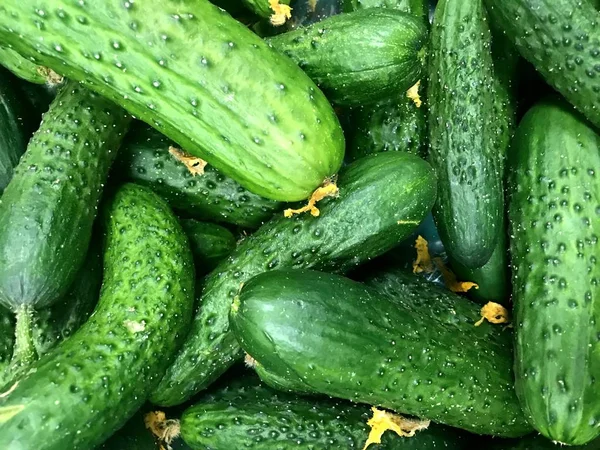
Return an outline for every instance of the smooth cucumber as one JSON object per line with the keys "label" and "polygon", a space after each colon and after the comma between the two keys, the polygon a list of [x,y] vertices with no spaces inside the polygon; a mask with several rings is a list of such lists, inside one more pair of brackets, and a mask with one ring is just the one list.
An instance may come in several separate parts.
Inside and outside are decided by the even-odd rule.
{"label": "smooth cucumber", "polygon": [[516,0],[512,1],[492,0],[485,0],[491,19],[497,27],[501,29],[517,48],[522,56],[529,61],[551,86],[558,91],[596,126],[600,126],[600,112],[598,105],[600,86],[597,75],[598,61],[600,57],[600,34],[597,29],[600,16],[593,1],[569,0]]}
{"label": "smooth cucumber", "polygon": [[320,216],[314,217],[308,213],[287,219],[282,214],[274,218],[238,245],[235,251],[208,276],[204,290],[199,300],[200,310],[196,316],[189,336],[182,350],[151,398],[152,403],[168,406],[181,403],[197,392],[207,387],[240,357],[242,353],[230,327],[228,316],[230,306],[241,285],[255,275],[277,268],[313,268],[321,270],[343,272],[381,254],[395,246],[414,230],[429,211],[435,199],[435,176],[429,165],[423,160],[411,154],[394,152],[366,157],[344,168],[340,173],[338,181],[339,195],[319,202]]}
{"label": "smooth cucumber", "polygon": [[424,61],[427,30],[420,20],[412,15],[389,9],[374,8],[330,17],[312,25],[272,37],[267,41],[277,50],[289,56],[320,86],[331,101],[339,105],[351,106],[373,103],[408,89],[418,81],[424,72]]}
{"label": "smooth cucumber", "polygon": [[305,270],[279,270],[258,275],[246,283],[231,307],[231,325],[242,347],[256,362],[256,370],[263,380],[277,389],[322,394],[378,406],[481,434],[515,437],[531,432],[531,428],[521,410],[513,387],[511,333],[486,323],[478,327],[474,326],[479,317],[479,307],[410,273],[396,273],[377,282],[379,291],[340,276]]}
{"label": "smooth cucumber", "polygon": [[325,97],[311,80],[289,59],[278,53],[247,28],[207,0],[181,1],[150,0],[135,3],[118,0],[77,3],[60,0],[51,4],[46,0],[3,0],[0,10],[0,40],[19,52],[73,80],[85,82],[86,86],[125,108],[128,112],[154,127],[175,141],[185,150],[201,158],[258,195],[281,201],[298,201],[307,198],[328,177],[337,172],[343,159],[344,137],[335,113]]}
{"label": "smooth cucumber", "polygon": [[0,448],[10,450],[33,449],[41,450],[88,449],[101,443],[122,425],[140,408],[170,362],[187,331],[193,308],[193,263],[186,237],[168,206],[155,194],[143,187],[127,184],[120,188],[105,207],[106,239],[104,258],[104,279],[99,304],[90,318],[76,333],[53,349],[32,368],[11,393],[0,399]]}
{"label": "smooth cucumber", "polygon": [[[276,391],[258,382],[255,377],[242,380],[236,380],[202,397],[184,412],[181,419],[181,431],[183,439],[193,450],[224,450],[248,448],[259,450],[276,450],[288,448],[319,449],[363,448],[371,428],[366,424],[373,414],[366,405],[356,405],[349,402],[320,398],[301,397]],[[417,432],[413,438],[400,438],[392,432],[384,433],[381,444],[369,447],[375,450],[424,450],[441,448],[459,450],[466,449],[468,437],[454,429],[431,423],[430,428]]]}
{"label": "smooth cucumber", "polygon": [[498,107],[496,95],[501,81],[494,69],[491,51],[491,36],[482,0],[441,0],[437,6],[432,28],[428,91],[430,160],[439,177],[438,200],[434,211],[437,225],[448,255],[468,268],[475,269],[487,263],[495,249],[500,233],[499,226],[504,209],[503,188],[504,128],[505,120],[497,116],[503,112]]}
{"label": "smooth cucumber", "polygon": [[221,226],[210,223],[201,222],[191,219],[185,219],[180,221],[181,224],[188,237],[195,264],[196,276],[203,275],[211,271],[234,250],[236,243],[235,236],[227,229]]}
{"label": "smooth cucumber", "polygon": [[600,391],[596,385],[596,377],[600,370],[600,355],[597,350],[600,333],[600,299],[597,287],[600,271],[596,263],[598,252],[600,188],[596,174],[600,165],[600,138],[594,129],[566,103],[558,99],[548,99],[534,106],[525,116],[517,129],[512,149],[509,216],[511,243],[511,258],[516,339],[516,388],[524,410],[537,430],[549,439],[571,445],[583,445],[600,435]]}
{"label": "smooth cucumber", "polygon": [[281,208],[281,204],[272,200],[268,200],[250,192],[231,179],[209,165],[205,169],[204,174],[193,176],[184,164],[179,161],[169,153],[169,148],[175,144],[159,132],[148,126],[139,124],[133,127],[127,136],[119,153],[114,172],[119,179],[132,181],[150,188],[164,198],[179,213],[202,220],[231,223],[247,228],[255,228],[259,226]]}

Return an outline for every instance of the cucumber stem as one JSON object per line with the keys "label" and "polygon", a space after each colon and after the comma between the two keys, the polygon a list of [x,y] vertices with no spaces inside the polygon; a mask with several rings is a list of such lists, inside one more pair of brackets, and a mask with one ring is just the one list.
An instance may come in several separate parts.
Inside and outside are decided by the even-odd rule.
{"label": "cucumber stem", "polygon": [[30,365],[38,359],[38,356],[35,348],[33,336],[33,320],[34,310],[28,305],[21,305],[16,312],[16,327],[15,332],[16,340],[10,366],[8,369],[8,375],[11,380],[15,380],[21,376]]}

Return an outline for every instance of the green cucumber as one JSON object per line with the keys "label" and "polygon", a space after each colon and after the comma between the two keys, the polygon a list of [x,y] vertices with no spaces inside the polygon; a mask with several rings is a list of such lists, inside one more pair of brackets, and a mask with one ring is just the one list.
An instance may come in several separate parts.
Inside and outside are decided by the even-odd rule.
{"label": "green cucumber", "polygon": [[[243,3],[252,11],[259,16],[263,18],[270,18],[274,14],[274,10],[270,7],[270,0],[243,0]],[[282,5],[289,5],[291,0],[278,0],[278,3]]]}
{"label": "green cucumber", "polygon": [[188,237],[194,258],[196,273],[197,276],[206,274],[215,268],[220,261],[224,259],[234,250],[236,243],[235,236],[227,229],[221,226],[209,223],[200,222],[192,219],[185,219],[180,221],[181,224]]}
{"label": "green cucumber", "polygon": [[268,39],[269,44],[281,52],[289,56],[320,86],[331,101],[337,104],[347,106],[374,103],[390,96],[407,90],[418,81],[424,72],[423,68],[427,30],[420,20],[412,15],[389,9],[374,8],[334,16],[309,26],[282,34]]}
{"label": "green cucumber", "polygon": [[179,144],[183,149],[203,159],[256,194],[279,201],[298,201],[307,198],[328,177],[336,173],[343,161],[344,137],[335,113],[325,97],[308,77],[289,59],[281,55],[246,27],[206,0],[189,2],[152,0],[137,3],[122,0],[76,3],[61,2],[58,8],[46,0],[3,0],[0,10],[0,40],[37,63],[51,68],[71,79],[85,82],[86,86],[125,108],[128,112],[156,128]]}
{"label": "green cucumber", "polygon": [[199,302],[200,311],[195,318],[187,342],[151,398],[152,403],[168,406],[181,403],[197,392],[205,388],[241,357],[240,347],[230,328],[228,317],[229,307],[241,285],[255,275],[277,268],[311,268],[342,272],[381,254],[395,246],[415,229],[429,211],[435,199],[435,175],[425,161],[411,154],[394,152],[366,157],[343,169],[338,178],[339,197],[325,199],[319,203],[320,217],[314,217],[307,212],[294,218],[275,217],[256,232],[240,243],[234,252],[209,275]]}
{"label": "green cucumber", "polygon": [[600,435],[600,393],[594,383],[600,370],[600,355],[597,350],[600,333],[600,301],[597,288],[600,271],[596,264],[598,253],[600,186],[597,180],[597,172],[600,165],[600,138],[594,129],[567,104],[557,99],[548,99],[534,106],[523,119],[514,138],[512,150],[509,216],[513,275],[513,294],[516,336],[516,388],[524,410],[537,430],[549,439],[571,445],[583,445]]}
{"label": "green cucumber", "polygon": [[118,178],[131,181],[148,187],[166,199],[170,206],[182,214],[203,220],[232,223],[246,228],[256,228],[271,217],[273,213],[281,208],[280,203],[266,199],[250,192],[209,165],[205,169],[204,174],[193,176],[184,164],[179,161],[169,153],[169,148],[176,145],[160,133],[147,125],[133,127],[127,136],[119,153],[119,157],[114,167]]}
{"label": "green cucumber", "polygon": [[600,16],[592,1],[570,0],[515,0],[511,1],[495,0],[485,0],[491,19],[497,27],[501,29],[517,48],[522,56],[530,62],[549,84],[573,104],[596,126],[600,126],[600,111],[597,104],[600,87],[598,80],[598,65],[600,38],[597,27]]}
{"label": "green cucumber", "polygon": [[[181,420],[181,433],[185,442],[194,450],[224,450],[248,448],[259,450],[275,450],[290,448],[319,449],[362,448],[367,440],[370,429],[367,423],[372,414],[368,407],[330,399],[308,398],[279,392],[257,382],[255,377],[242,380],[237,380],[203,396],[183,413]],[[406,450],[450,449],[461,450],[466,448],[468,438],[457,430],[432,423],[429,428],[418,432],[412,438],[401,438],[389,431],[382,436],[382,444],[369,447],[373,449]]]}
{"label": "green cucumber", "polygon": [[432,30],[428,93],[429,117],[430,160],[439,175],[438,202],[434,211],[437,225],[448,256],[468,268],[475,269],[487,263],[495,249],[501,231],[499,226],[504,208],[502,180],[505,139],[505,119],[496,116],[504,112],[499,108],[497,96],[501,79],[494,69],[491,52],[491,35],[481,0],[441,0],[436,9]]}
{"label": "green cucumber", "polygon": [[511,333],[487,323],[475,327],[480,307],[410,273],[397,273],[369,282],[379,288],[368,287],[340,276],[305,270],[280,270],[258,275],[245,284],[231,308],[231,325],[244,350],[256,361],[256,370],[264,381],[278,389],[308,393],[318,393],[382,407],[481,434],[518,437],[531,431],[515,395],[512,368]]}
{"label": "green cucumber", "polygon": [[104,279],[99,304],[90,318],[76,333],[53,349],[32,367],[11,392],[0,399],[0,448],[13,450],[31,448],[38,450],[88,449],[101,443],[122,425],[140,408],[170,362],[187,331],[193,308],[193,262],[185,234],[167,205],[155,194],[143,187],[127,184],[120,188],[106,207],[106,239],[104,259]]}
{"label": "green cucumber", "polygon": [[20,78],[36,84],[42,84],[46,83],[47,79],[43,73],[43,69],[36,64],[25,58],[13,50],[4,46],[0,46],[0,66],[4,67]]}

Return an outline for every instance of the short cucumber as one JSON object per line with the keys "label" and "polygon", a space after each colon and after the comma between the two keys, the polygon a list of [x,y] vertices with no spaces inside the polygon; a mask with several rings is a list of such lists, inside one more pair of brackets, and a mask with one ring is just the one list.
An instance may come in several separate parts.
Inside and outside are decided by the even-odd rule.
{"label": "short cucumber", "polygon": [[180,221],[182,227],[187,234],[194,259],[196,272],[196,276],[204,275],[212,270],[235,249],[236,241],[235,236],[227,229],[216,224],[201,222],[191,219],[185,219]]}
{"label": "short cucumber", "polygon": [[552,87],[558,91],[575,106],[596,126],[600,126],[600,110],[598,106],[598,94],[600,87],[597,77],[600,39],[598,31],[598,23],[600,15],[596,9],[597,2],[576,0],[514,0],[510,1],[496,0],[485,0],[491,19],[497,27],[501,29],[517,48],[523,57],[528,60]]}
{"label": "short cucumber", "polygon": [[181,403],[197,392],[205,388],[242,356],[240,348],[230,328],[228,319],[229,307],[240,286],[254,275],[277,268],[316,268],[321,270],[343,272],[391,249],[414,230],[429,211],[435,199],[435,176],[429,165],[415,155],[395,152],[366,157],[344,168],[338,178],[339,194],[337,198],[327,198],[319,203],[320,217],[314,217],[308,213],[292,218],[285,218],[282,214],[274,218],[238,245],[235,251],[209,275],[200,300],[200,311],[195,318],[188,340],[150,400],[154,403],[167,406]]}
{"label": "short cucumber", "polygon": [[268,42],[276,49],[289,56],[320,86],[331,101],[339,105],[362,105],[376,102],[408,89],[418,81],[424,72],[424,61],[427,30],[420,20],[412,15],[389,9],[374,8],[330,17],[315,24],[270,38]]}
{"label": "short cucumber", "polygon": [[501,80],[494,69],[491,51],[491,36],[482,0],[439,0],[432,28],[428,91],[430,160],[439,175],[438,200],[434,211],[437,225],[448,255],[468,268],[474,269],[483,266],[492,256],[500,234],[499,225],[504,208],[502,178],[505,140],[503,135],[505,120],[498,116],[503,113],[498,107],[496,95]]}
{"label": "short cucumber", "polygon": [[564,101],[551,98],[539,103],[528,112],[519,125],[512,146],[509,216],[511,243],[511,258],[516,339],[516,388],[524,410],[537,430],[549,439],[571,445],[583,445],[600,435],[600,392],[595,384],[600,368],[600,354],[597,350],[600,333],[600,298],[597,286],[600,270],[596,262],[599,250],[600,222],[600,186],[597,173],[600,166],[600,135]]}
{"label": "short cucumber", "polygon": [[185,234],[167,205],[155,194],[143,187],[128,184],[121,187],[107,204],[105,210],[106,230],[104,262],[104,279],[99,304],[90,318],[76,333],[53,349],[34,366],[9,394],[0,399],[0,449],[64,450],[93,448],[105,440],[142,406],[149,393],[159,380],[187,331],[193,308],[193,262]]}
{"label": "short cucumber", "polygon": [[3,0],[0,9],[0,41],[38,64],[54,69],[69,79],[85,82],[85,86],[122,106],[131,114],[156,128],[179,144],[183,149],[203,159],[256,194],[279,201],[297,201],[305,199],[326,179],[338,171],[344,155],[344,137],[335,113],[324,95],[293,61],[281,55],[246,27],[207,0],[181,1],[149,0],[125,3],[121,0],[48,3],[37,0]]}
{"label": "short cucumber", "polygon": [[368,287],[340,276],[305,270],[288,270],[263,273],[246,282],[231,308],[231,325],[244,350],[256,361],[256,370],[264,381],[278,389],[322,394],[383,407],[477,433],[511,437],[521,436],[531,431],[515,394],[512,367],[511,332],[487,323],[475,327],[481,308],[411,273],[394,273],[372,281]]}
{"label": "short cucumber", "polygon": [[148,187],[163,197],[176,210],[182,214],[204,220],[230,223],[247,228],[256,228],[271,217],[273,213],[281,208],[281,204],[272,200],[268,200],[250,192],[209,165],[205,169],[204,174],[193,176],[186,166],[169,153],[169,148],[176,144],[148,125],[135,125],[127,136],[119,153],[119,157],[115,165],[116,178],[128,180]]}
{"label": "short cucumber", "polygon": [[[248,379],[236,380],[203,396],[183,413],[181,420],[181,431],[183,439],[193,450],[224,450],[248,448],[259,450],[275,450],[292,448],[320,449],[362,448],[367,440],[370,428],[367,424],[373,413],[367,406],[320,398],[308,398],[276,391],[258,382],[254,376]],[[454,429],[430,423],[429,429],[419,431],[412,438],[400,438],[392,432],[383,433],[382,444],[369,446],[374,450],[424,450],[441,448],[459,450],[467,448],[468,437]]]}

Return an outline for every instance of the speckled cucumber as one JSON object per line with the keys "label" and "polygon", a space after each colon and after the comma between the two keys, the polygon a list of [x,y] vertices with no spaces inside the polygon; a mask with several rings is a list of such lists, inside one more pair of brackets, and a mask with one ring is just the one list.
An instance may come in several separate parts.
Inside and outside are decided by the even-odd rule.
{"label": "speckled cucumber", "polygon": [[[130,113],[156,128],[179,144],[184,150],[201,158],[258,195],[281,201],[296,201],[305,199],[328,177],[337,172],[343,159],[344,137],[335,113],[325,97],[311,80],[289,59],[278,53],[246,27],[206,0],[197,0],[183,4],[177,1],[151,0],[136,3],[119,0],[77,3],[61,1],[52,5],[40,5],[39,0],[3,0],[0,16],[0,40],[37,63],[51,68],[71,79],[84,82],[87,87],[122,106]],[[194,45],[190,45],[190,36],[194,36]]]}
{"label": "speckled cucumber", "polygon": [[600,126],[600,110],[598,106],[600,87],[597,68],[600,55],[600,35],[597,27],[600,16],[596,8],[599,3],[595,1],[567,0],[516,0],[512,1],[492,0],[485,0],[491,19],[496,26],[501,29],[517,48],[522,56],[529,61],[551,86],[558,91],[575,106],[596,126]]}
{"label": "speckled cucumber", "polygon": [[334,16],[323,20],[315,24],[268,39],[269,44],[281,52],[289,56],[320,86],[331,101],[339,105],[362,105],[376,102],[408,89],[419,80],[424,71],[425,44],[427,40],[427,30],[420,20],[412,15],[389,9],[374,8]]}
{"label": "speckled cucumber", "polygon": [[188,238],[194,259],[196,272],[197,277],[204,275],[214,269],[216,265],[228,256],[234,249],[236,245],[236,240],[234,235],[227,229],[216,224],[201,222],[191,219],[183,219],[180,222]]}
{"label": "speckled cucumber", "polygon": [[104,279],[99,304],[90,318],[76,333],[53,349],[37,363],[9,394],[0,399],[0,448],[14,450],[34,448],[38,450],[89,449],[104,441],[142,406],[150,391],[159,380],[185,335],[192,315],[194,278],[192,256],[184,233],[168,206],[155,194],[143,187],[128,184],[121,187],[106,205],[105,212],[106,229],[104,263]]}
{"label": "speckled cucumber", "polygon": [[254,275],[277,268],[315,268],[321,270],[342,272],[381,254],[395,246],[415,229],[429,211],[435,199],[435,176],[431,168],[425,161],[411,154],[394,152],[366,157],[344,168],[340,173],[338,181],[339,193],[338,198],[327,198],[319,203],[320,217],[314,217],[308,213],[292,218],[277,216],[239,244],[235,251],[208,276],[205,288],[199,300],[200,311],[195,318],[190,334],[182,350],[151,398],[152,403],[168,406],[181,403],[210,384],[242,356],[240,348],[230,328],[228,317],[229,307],[240,286]]}
{"label": "speckled cucumber", "polygon": [[504,208],[502,179],[503,171],[505,120],[496,116],[503,111],[498,109],[497,96],[500,79],[494,69],[491,51],[491,36],[482,0],[441,0],[437,5],[432,28],[428,91],[430,159],[439,177],[438,200],[434,211],[437,225],[448,255],[469,269],[476,269],[487,263],[495,249],[500,232],[499,225]]}
{"label": "speckled cucumber", "polygon": [[205,169],[204,174],[193,176],[186,166],[169,153],[169,148],[175,144],[159,132],[146,125],[136,124],[128,134],[119,153],[114,172],[116,177],[123,180],[129,180],[148,187],[160,195],[177,211],[181,214],[203,220],[231,223],[247,228],[256,228],[271,217],[273,213],[281,208],[280,203],[265,199],[247,190],[209,165]]}
{"label": "speckled cucumber", "polygon": [[309,393],[318,393],[383,407],[477,433],[511,437],[521,436],[531,431],[515,394],[512,367],[511,333],[487,323],[474,327],[479,315],[479,307],[410,273],[397,272],[370,283],[375,289],[339,276],[307,270],[288,270],[261,273],[246,283],[231,307],[231,325],[242,347],[256,362],[256,369],[262,380],[279,389]]}
{"label": "speckled cucumber", "polygon": [[519,126],[512,145],[509,217],[511,242],[513,294],[516,337],[516,388],[524,410],[537,430],[549,439],[571,445],[583,445],[600,435],[600,393],[595,382],[600,369],[600,355],[597,350],[600,333],[600,294],[597,287],[600,271],[596,263],[599,251],[600,221],[600,185],[597,173],[600,166],[600,138],[592,127],[565,102],[551,98],[538,104],[527,113]]}
{"label": "speckled cucumber", "polygon": [[[370,431],[367,421],[373,416],[370,407],[363,405],[355,405],[348,402],[321,398],[308,398],[276,391],[258,382],[254,376],[243,380],[236,380],[202,397],[182,414],[181,431],[183,439],[193,450],[224,450],[248,448],[259,450],[272,450],[288,448],[298,448],[328,450],[347,448],[363,448]],[[429,428],[418,432],[411,438],[401,438],[390,432],[383,435],[381,444],[368,447],[377,450],[423,450],[434,449],[461,450],[466,448],[470,438],[456,430],[432,423]]]}

